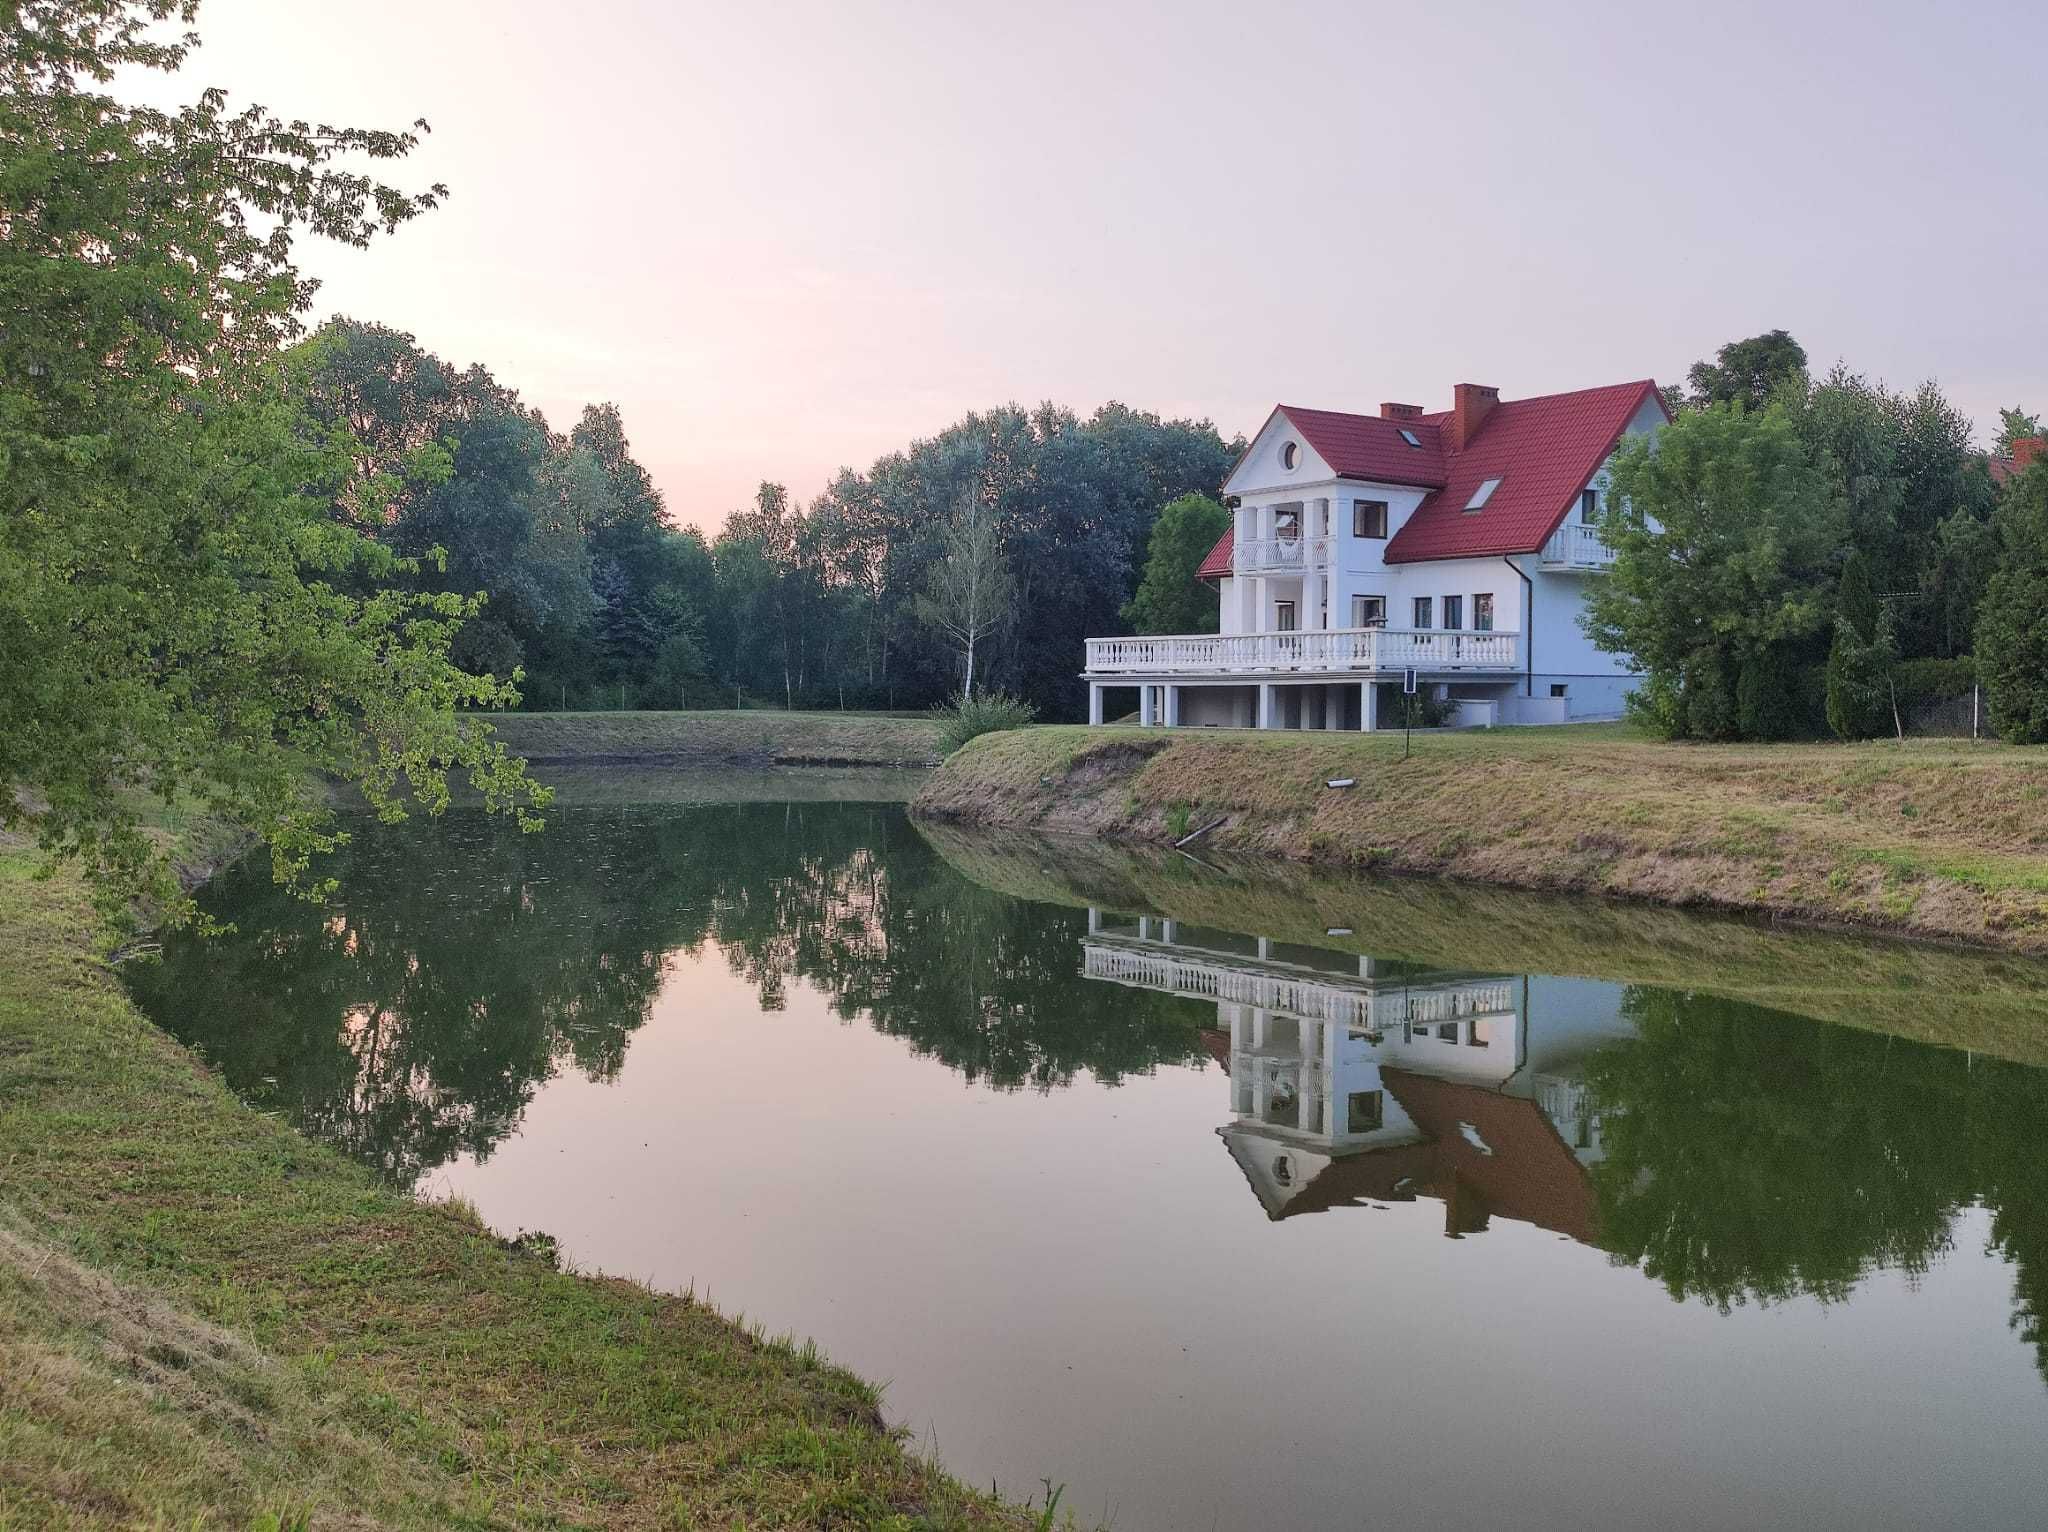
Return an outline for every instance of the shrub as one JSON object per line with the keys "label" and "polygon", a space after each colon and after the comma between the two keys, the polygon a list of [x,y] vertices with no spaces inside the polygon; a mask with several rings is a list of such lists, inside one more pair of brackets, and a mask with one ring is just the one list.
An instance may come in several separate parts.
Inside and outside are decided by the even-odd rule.
{"label": "shrub", "polygon": [[985,693],[979,696],[964,696],[934,708],[932,712],[939,725],[940,752],[948,756],[979,735],[1016,729],[1030,724],[1036,718],[1036,708],[1022,700],[1003,693]]}
{"label": "shrub", "polygon": [[1681,671],[1683,727],[1678,736],[1707,741],[1723,741],[1735,738],[1738,732],[1736,704],[1720,654],[1711,649],[1698,651],[1686,661]]}
{"label": "shrub", "polygon": [[1839,619],[1827,664],[1826,710],[1829,727],[1843,740],[1866,739],[1893,732],[1892,668],[1896,662],[1888,620],[1880,619],[1876,637],[1866,640],[1846,616]]}
{"label": "shrub", "polygon": [[1908,713],[1924,705],[1968,696],[1977,681],[1977,668],[1973,658],[1965,656],[1951,659],[1925,658],[1900,661],[1893,669],[1893,679],[1901,712]]}
{"label": "shrub", "polygon": [[1993,730],[2012,743],[2048,743],[2048,464],[2037,464],[2007,489],[2007,498],[1997,514],[2001,540],[2000,559],[1978,613],[1975,648]]}
{"label": "shrub", "polygon": [[1781,646],[1771,646],[1745,660],[1739,669],[1736,692],[1736,714],[1738,731],[1745,739],[1768,741],[1788,740],[1803,732],[1804,720],[1796,669]]}

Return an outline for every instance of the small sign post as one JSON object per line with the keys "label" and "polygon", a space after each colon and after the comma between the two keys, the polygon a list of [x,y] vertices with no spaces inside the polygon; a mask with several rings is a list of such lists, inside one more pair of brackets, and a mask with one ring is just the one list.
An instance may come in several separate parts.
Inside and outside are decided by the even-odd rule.
{"label": "small sign post", "polygon": [[1412,704],[1418,688],[1418,677],[1416,667],[1407,667],[1404,671],[1403,683],[1404,705],[1404,761],[1409,758],[1412,738]]}

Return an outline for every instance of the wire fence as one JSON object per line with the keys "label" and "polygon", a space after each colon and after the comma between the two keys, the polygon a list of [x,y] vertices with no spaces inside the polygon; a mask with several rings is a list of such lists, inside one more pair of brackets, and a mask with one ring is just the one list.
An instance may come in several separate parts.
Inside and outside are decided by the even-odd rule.
{"label": "wire fence", "polygon": [[1904,732],[1908,738],[1982,738],[1986,735],[1980,687],[1972,687],[1968,692],[1948,697],[1923,700],[1913,705],[1901,720]]}

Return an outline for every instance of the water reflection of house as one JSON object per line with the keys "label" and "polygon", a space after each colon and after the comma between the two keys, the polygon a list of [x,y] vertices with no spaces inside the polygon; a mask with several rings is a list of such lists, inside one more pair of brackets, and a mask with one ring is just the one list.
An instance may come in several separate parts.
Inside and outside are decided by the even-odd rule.
{"label": "water reflection of house", "polygon": [[1600,1124],[1583,1083],[1582,1063],[1595,1048],[1631,1033],[1620,1012],[1622,986],[1594,981],[1454,972],[1200,928],[1157,917],[1130,917],[1091,909],[1083,972],[1093,978],[1215,1002],[1218,1013],[1210,1051],[1229,1072],[1233,1121],[1217,1130],[1267,1212],[1274,1220],[1349,1205],[1433,1195],[1445,1202],[1447,1234],[1480,1231],[1496,1214],[1590,1241],[1594,1207],[1584,1168],[1600,1158]]}

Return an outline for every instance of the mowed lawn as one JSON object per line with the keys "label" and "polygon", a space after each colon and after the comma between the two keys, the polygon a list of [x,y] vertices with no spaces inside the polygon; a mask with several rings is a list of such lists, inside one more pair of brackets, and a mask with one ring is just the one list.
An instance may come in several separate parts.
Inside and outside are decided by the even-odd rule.
{"label": "mowed lawn", "polygon": [[443,1528],[1004,1527],[1029,1524],[922,1463],[881,1421],[876,1390],[797,1343],[757,1335],[688,1298],[558,1271],[546,1255],[504,1246],[463,1209],[395,1196],[363,1169],[245,1106],[135,1010],[104,966],[91,905],[75,879],[36,880],[28,854],[0,850],[0,1527]]}
{"label": "mowed lawn", "polygon": [[1419,734],[1405,762],[1401,734],[1054,726],[983,737],[951,758],[916,800],[930,817],[1155,840],[1223,819],[1206,843],[1226,848],[1536,887],[1721,906],[2048,952],[2048,750],[1966,741],[1696,745],[1653,741],[1623,723]]}

